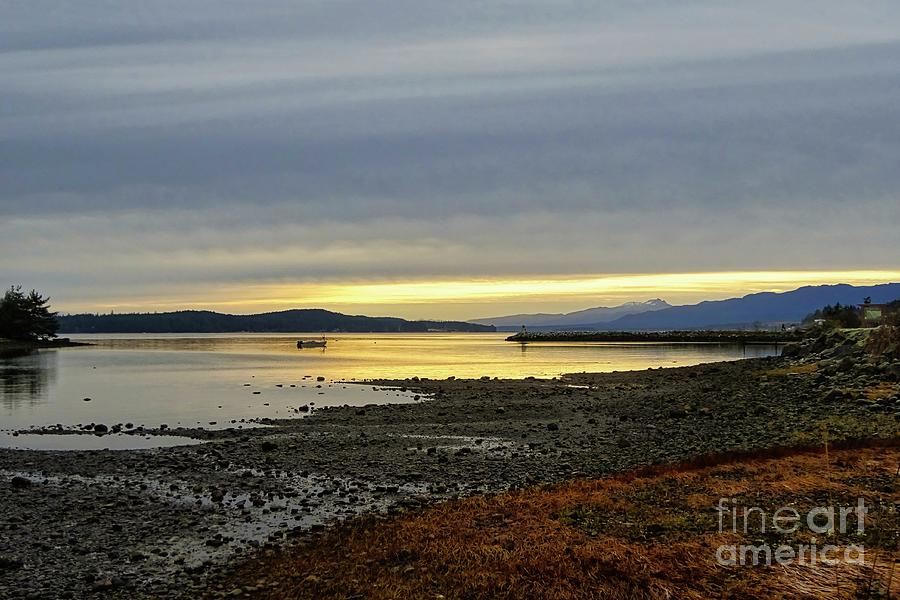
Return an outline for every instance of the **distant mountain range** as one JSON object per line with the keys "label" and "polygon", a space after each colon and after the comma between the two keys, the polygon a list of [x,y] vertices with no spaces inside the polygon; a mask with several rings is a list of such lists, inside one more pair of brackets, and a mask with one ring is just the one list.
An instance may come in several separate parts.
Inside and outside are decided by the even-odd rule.
{"label": "distant mountain range", "polygon": [[900,298],[900,282],[870,286],[834,285],[808,286],[784,293],[762,292],[725,300],[707,301],[692,305],[672,306],[660,299],[629,303],[614,307],[600,307],[562,314],[522,314],[474,320],[470,322],[448,321],[411,321],[400,318],[346,315],[321,309],[301,309],[250,315],[235,315],[204,311],[188,311],[99,315],[91,314],[65,315],[59,317],[60,331],[64,333],[182,333],[251,332],[414,332],[437,331],[480,332],[518,330],[523,324],[531,330],[643,331],[710,329],[741,329],[761,324],[796,323],[817,309],[830,304],[859,304],[868,296],[875,303],[886,303]]}
{"label": "distant mountain range", "polygon": [[717,301],[707,301],[692,305],[676,306],[656,311],[630,315],[608,322],[594,324],[590,329],[631,331],[685,329],[723,329],[748,327],[756,323],[768,324],[777,323],[796,323],[817,309],[826,305],[838,303],[853,305],[862,303],[865,297],[870,297],[873,303],[885,303],[900,298],[900,282],[868,286],[853,286],[848,284],[807,286],[791,291],[780,293],[766,292],[750,294],[743,297]]}
{"label": "distant mountain range", "polygon": [[707,329],[741,329],[763,324],[797,323],[818,308],[837,303],[855,305],[870,297],[874,303],[885,303],[900,298],[900,282],[868,286],[853,286],[848,284],[808,286],[784,293],[762,292],[725,300],[701,302],[693,305],[673,306],[660,299],[629,303],[614,307],[600,307],[562,314],[522,314],[473,320],[474,323],[495,325],[499,331],[516,331],[523,325],[532,330],[607,331],[643,331]]}
{"label": "distant mountain range", "polygon": [[159,313],[140,313],[99,315],[91,314],[59,315],[60,333],[202,333],[247,332],[283,333],[296,332],[416,332],[439,331],[480,332],[496,331],[494,327],[471,323],[454,321],[409,321],[401,318],[346,315],[321,309],[298,309],[248,315],[235,315],[204,311],[183,311]]}
{"label": "distant mountain range", "polygon": [[499,331],[517,330],[523,325],[532,329],[551,329],[593,327],[600,323],[606,323],[628,315],[637,314],[670,308],[670,304],[660,299],[654,299],[643,302],[631,302],[612,307],[598,307],[567,313],[544,313],[522,314],[476,319],[472,320],[473,323],[496,326]]}

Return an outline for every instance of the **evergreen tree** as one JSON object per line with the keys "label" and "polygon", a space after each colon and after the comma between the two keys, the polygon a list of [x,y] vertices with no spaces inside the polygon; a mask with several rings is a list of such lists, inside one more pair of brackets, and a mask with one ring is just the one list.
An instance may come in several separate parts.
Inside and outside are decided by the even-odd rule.
{"label": "evergreen tree", "polygon": [[854,306],[837,303],[834,305],[828,305],[807,316],[803,321],[808,323],[818,319],[823,319],[833,326],[845,328],[856,328],[861,326],[861,320],[859,310]]}
{"label": "evergreen tree", "polygon": [[0,338],[29,341],[45,339],[55,337],[59,327],[55,312],[51,312],[49,308],[49,298],[45,298],[34,290],[26,294],[20,286],[12,286],[0,300]]}

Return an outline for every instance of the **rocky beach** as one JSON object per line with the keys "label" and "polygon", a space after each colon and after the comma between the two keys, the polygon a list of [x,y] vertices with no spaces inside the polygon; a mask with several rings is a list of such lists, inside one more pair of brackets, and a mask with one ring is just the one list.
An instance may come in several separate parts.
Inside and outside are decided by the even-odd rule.
{"label": "rocky beach", "polygon": [[[358,514],[399,514],[442,500],[580,478],[592,478],[640,466],[675,462],[703,455],[760,451],[777,447],[821,445],[824,435],[833,441],[896,437],[900,431],[900,368],[896,348],[874,350],[861,332],[821,332],[787,348],[783,356],[677,368],[601,374],[575,373],[554,379],[423,379],[357,383],[418,394],[418,403],[313,409],[306,419],[270,420],[250,429],[142,431],[203,440],[201,444],[144,450],[60,452],[0,449],[0,598],[168,598],[243,596],[277,584],[263,579],[236,586],[226,577],[235,567],[280,548],[306,543],[325,529]],[[101,430],[73,435],[105,434]]]}
{"label": "rocky beach", "polygon": [[[6,0],[0,11],[0,600],[598,600],[870,600],[900,597],[900,121],[900,2],[614,2],[211,1],[143,2]],[[805,530],[717,529],[718,500],[731,500],[736,514],[793,511]],[[819,541],[830,564],[723,564],[721,548],[803,552]],[[833,515],[836,507],[856,506],[865,529],[842,537],[809,517]],[[871,554],[859,563],[833,557],[862,543]]]}

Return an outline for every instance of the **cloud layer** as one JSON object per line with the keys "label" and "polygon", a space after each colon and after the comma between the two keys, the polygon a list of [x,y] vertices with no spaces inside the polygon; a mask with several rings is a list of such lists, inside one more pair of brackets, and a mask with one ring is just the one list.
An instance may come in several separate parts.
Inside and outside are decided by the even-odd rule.
{"label": "cloud layer", "polygon": [[38,1],[0,5],[0,272],[3,278],[46,289],[63,308],[136,304],[166,288],[189,289],[194,300],[224,287],[341,282],[704,271],[890,269],[900,263],[900,118],[900,6],[887,0],[854,7],[842,2],[693,2],[505,3],[355,2],[155,2],[145,6]]}

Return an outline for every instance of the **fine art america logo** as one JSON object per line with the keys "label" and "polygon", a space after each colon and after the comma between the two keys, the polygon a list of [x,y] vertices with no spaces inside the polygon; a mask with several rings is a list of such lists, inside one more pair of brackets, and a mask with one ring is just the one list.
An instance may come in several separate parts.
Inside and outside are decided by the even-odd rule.
{"label": "fine art america logo", "polygon": [[[807,543],[773,545],[768,543],[719,546],[716,552],[716,561],[722,566],[745,565],[786,565],[795,564],[814,565],[818,563],[830,565],[840,562],[847,564],[864,564],[864,546],[855,544],[846,544],[840,547],[833,543],[837,538],[850,532],[859,539],[865,531],[865,517],[868,512],[863,498],[859,498],[856,506],[838,507],[816,507],[803,515],[792,507],[782,507],[772,512],[767,512],[758,507],[739,506],[735,500],[722,498],[718,505],[718,532],[723,533],[729,531],[733,533],[790,536],[805,528],[809,533]],[[815,536],[822,536],[825,540],[820,540]]]}

